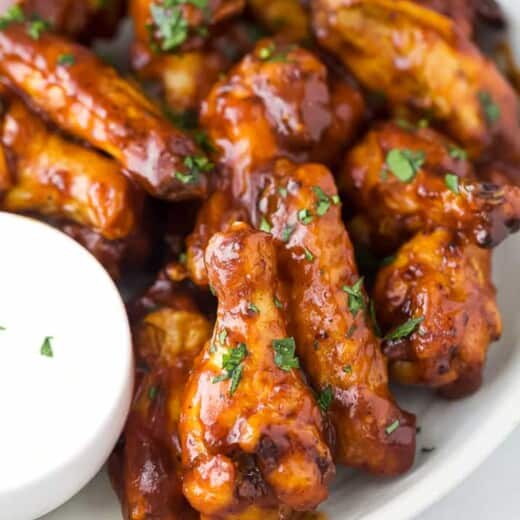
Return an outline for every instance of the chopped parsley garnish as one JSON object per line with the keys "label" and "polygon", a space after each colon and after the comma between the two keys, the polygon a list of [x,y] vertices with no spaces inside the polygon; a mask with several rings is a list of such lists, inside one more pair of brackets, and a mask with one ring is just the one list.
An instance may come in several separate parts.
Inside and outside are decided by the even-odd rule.
{"label": "chopped parsley garnish", "polygon": [[63,66],[70,66],[75,64],[75,56],[71,54],[62,54],[58,57],[57,61],[58,65]]}
{"label": "chopped parsley garnish", "polygon": [[262,217],[260,224],[260,230],[266,232],[266,233],[270,233],[272,229],[272,227],[265,217]]}
{"label": "chopped parsley garnish", "polygon": [[24,14],[21,7],[17,4],[18,5],[13,5],[6,10],[4,14],[0,16],[0,30],[6,29],[11,23],[18,22],[24,22],[25,18]]}
{"label": "chopped parsley garnish", "polygon": [[187,256],[186,252],[183,252],[179,254],[178,258],[178,262],[183,265],[186,265],[187,261]]}
{"label": "chopped parsley garnish", "polygon": [[45,337],[40,349],[40,353],[42,356],[49,357],[53,357],[54,355],[53,351],[52,344],[53,337],[52,337],[46,336],[48,337]]}
{"label": "chopped parsley garnish", "polygon": [[497,122],[500,118],[501,114],[501,110],[499,106],[495,103],[492,97],[489,92],[485,91],[480,91],[478,94],[478,98],[486,120],[488,126],[490,126]]}
{"label": "chopped parsley garnish", "polygon": [[259,59],[263,61],[272,63],[277,62],[288,62],[288,53],[292,50],[292,46],[282,51],[277,51],[276,43],[272,42],[267,45],[259,49],[257,54]]}
{"label": "chopped parsley garnish", "polygon": [[308,248],[304,247],[304,251],[305,257],[307,261],[311,262],[314,260],[314,256],[310,250]]}
{"label": "chopped parsley garnish", "polygon": [[407,149],[400,149],[394,148],[388,152],[386,159],[386,163],[391,172],[400,180],[403,182],[408,183],[412,181],[418,171],[424,163],[425,159],[425,153],[422,151],[415,151]]}
{"label": "chopped parsley garnish", "polygon": [[162,108],[165,115],[177,128],[188,131],[192,131],[196,130],[198,123],[198,114],[196,110],[175,111],[167,106],[163,106]]}
{"label": "chopped parsley garnish", "polygon": [[282,231],[281,236],[281,240],[285,243],[289,242],[291,236],[294,231],[294,226],[288,225],[286,225]]}
{"label": "chopped parsley garnish", "polygon": [[258,307],[253,303],[252,302],[248,304],[248,310],[256,314],[260,313],[260,311]]}
{"label": "chopped parsley garnish", "polygon": [[218,336],[218,340],[220,344],[224,345],[228,335],[227,331],[225,328],[221,330]]}
{"label": "chopped parsley garnish", "polygon": [[381,329],[377,321],[376,311],[375,306],[374,300],[371,300],[369,306],[369,313],[372,323],[374,331],[377,337],[381,337],[382,335]]}
{"label": "chopped parsley garnish", "polygon": [[279,193],[282,198],[286,198],[288,194],[288,192],[287,188],[283,187],[279,187],[278,190]]}
{"label": "chopped parsley garnish", "polygon": [[201,148],[203,150],[208,153],[211,153],[215,151],[215,148],[211,142],[209,137],[205,131],[201,130],[193,130],[193,137],[195,141]]}
{"label": "chopped parsley garnish", "polygon": [[466,161],[467,159],[467,154],[466,150],[450,144],[448,148],[448,152],[451,158],[456,159],[454,160]]}
{"label": "chopped parsley garnish", "polygon": [[148,390],[148,397],[150,401],[154,401],[158,394],[159,390],[160,389],[156,386],[150,386]]}
{"label": "chopped parsley garnish", "polygon": [[331,200],[334,205],[339,205],[341,203],[341,199],[340,199],[339,195],[335,194],[336,195],[332,195]]}
{"label": "chopped parsley garnish", "polygon": [[189,156],[185,157],[184,161],[184,165],[189,169],[188,173],[184,173],[177,171],[175,172],[175,176],[178,180],[184,184],[189,184],[197,182],[201,173],[207,172],[211,171],[214,167],[213,163],[204,155],[200,155],[198,156]]}
{"label": "chopped parsley garnish", "polygon": [[229,391],[230,395],[233,395],[238,387],[243,373],[243,360],[247,357],[248,353],[246,345],[244,343],[240,343],[234,348],[230,348],[227,353],[224,354],[222,358],[222,368],[226,371],[222,374],[213,378],[212,382],[217,383],[231,379],[231,383]]}
{"label": "chopped parsley garnish", "polygon": [[346,334],[345,335],[346,338],[349,339],[352,337],[357,328],[358,327],[354,324],[352,324],[349,328]]}
{"label": "chopped parsley garnish", "polygon": [[424,317],[418,317],[420,318],[411,319],[400,325],[390,332],[383,338],[386,340],[398,340],[410,336],[416,329],[424,320]]}
{"label": "chopped parsley garnish", "polygon": [[399,118],[395,120],[396,125],[400,128],[406,131],[414,131],[416,130],[416,126],[406,119],[403,118]]}
{"label": "chopped parsley garnish", "polygon": [[216,296],[216,292],[214,287],[210,284],[209,285],[209,289],[212,295],[215,296]]}
{"label": "chopped parsley garnish", "polygon": [[273,302],[274,300],[274,304],[278,309],[282,309],[283,307],[283,303],[275,296],[274,295]]}
{"label": "chopped parsley garnish", "polygon": [[362,291],[364,278],[362,276],[356,283],[351,286],[344,285],[342,290],[348,294],[348,303],[349,309],[354,317],[355,317],[360,310],[364,309],[365,305],[364,295]]}
{"label": "chopped parsley garnish", "polygon": [[386,434],[389,435],[390,435],[398,429],[400,425],[400,422],[397,418],[395,421],[388,426],[385,430]]}
{"label": "chopped parsley garnish", "polygon": [[272,340],[272,345],[275,352],[274,359],[276,365],[284,371],[289,371],[294,368],[299,368],[299,359],[295,356],[296,348],[294,337],[289,337],[285,338]]}
{"label": "chopped parsley garnish", "polygon": [[385,267],[391,264],[395,261],[396,257],[395,255],[390,255],[388,256],[383,258],[380,263],[380,267]]}
{"label": "chopped parsley garnish", "polygon": [[[182,7],[183,4],[191,4],[200,9],[205,10],[208,4],[208,0],[165,0],[160,4],[155,4],[150,5],[150,14],[154,24],[157,28],[158,35],[161,41],[159,49],[166,52],[174,50],[181,46],[187,39],[189,31],[189,26],[188,22],[184,17]],[[202,36],[207,36],[207,28],[203,27],[199,27],[195,29],[198,34]],[[148,28],[152,30],[153,26]]]}
{"label": "chopped parsley garnish", "polygon": [[447,173],[445,176],[445,183],[446,185],[453,193],[458,194],[460,193],[459,186],[459,180],[458,176],[452,173]]}
{"label": "chopped parsley garnish", "polygon": [[348,374],[352,374],[352,369],[351,365],[347,365],[345,366],[344,366],[342,370],[343,370],[344,373]]}
{"label": "chopped parsley garnish", "polygon": [[321,187],[317,186],[313,186],[312,188],[317,197],[316,212],[318,216],[322,216],[326,214],[330,207],[331,201],[328,195],[324,193]]}
{"label": "chopped parsley garnish", "polygon": [[297,216],[298,216],[298,220],[304,224],[305,225],[307,225],[312,222],[313,218],[312,214],[311,213],[308,209],[301,209],[300,211],[299,209]]}
{"label": "chopped parsley garnish", "polygon": [[6,327],[2,326],[0,326],[0,331],[5,331],[6,329]]}
{"label": "chopped parsley garnish", "polygon": [[320,408],[325,413],[329,408],[332,402],[333,398],[333,394],[332,387],[329,385],[323,389],[320,393],[317,398],[317,402]]}
{"label": "chopped parsley garnish", "polygon": [[215,353],[217,351],[217,347],[214,343],[210,345],[209,352],[211,353]]}
{"label": "chopped parsley garnish", "polygon": [[51,28],[51,24],[49,22],[42,19],[37,18],[32,20],[29,24],[27,28],[27,33],[32,39],[37,40],[39,39],[42,33]]}

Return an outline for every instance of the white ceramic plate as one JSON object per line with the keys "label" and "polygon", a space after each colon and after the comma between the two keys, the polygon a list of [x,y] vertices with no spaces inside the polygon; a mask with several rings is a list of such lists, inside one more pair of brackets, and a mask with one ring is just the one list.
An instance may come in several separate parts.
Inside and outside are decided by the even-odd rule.
{"label": "white ceramic plate", "polygon": [[[504,333],[500,342],[492,346],[486,371],[484,386],[477,394],[465,400],[451,403],[433,398],[430,393],[413,390],[400,390],[397,395],[404,408],[416,413],[421,430],[417,440],[418,452],[414,468],[403,477],[391,480],[383,480],[352,472],[341,472],[334,484],[330,498],[321,509],[333,520],[406,520],[414,517],[459,484],[500,445],[520,421],[520,316],[520,234],[508,240],[494,255],[494,272],[504,324]],[[44,520],[121,520],[119,505],[104,471],[77,496],[57,511],[46,516]],[[520,5],[517,0],[502,0],[501,4],[506,8],[511,24],[511,39],[520,57]],[[420,448],[433,446],[437,449],[430,453],[422,453]]]}

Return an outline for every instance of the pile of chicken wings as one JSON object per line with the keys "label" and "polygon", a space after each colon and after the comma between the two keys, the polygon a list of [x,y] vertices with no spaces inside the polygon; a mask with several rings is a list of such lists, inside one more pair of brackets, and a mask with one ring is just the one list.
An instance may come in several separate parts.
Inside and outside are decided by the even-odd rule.
{"label": "pile of chicken wings", "polygon": [[[415,454],[416,418],[398,406],[388,382],[426,386],[448,399],[461,398],[479,390],[489,345],[500,337],[502,325],[491,275],[492,249],[520,227],[520,106],[508,73],[483,51],[483,34],[498,38],[507,23],[497,3],[482,0],[129,0],[27,0],[8,2],[0,16],[0,209],[40,218],[63,230],[90,250],[121,285],[140,281],[128,303],[136,360],[136,391],[124,433],[110,460],[111,476],[127,520],[271,520],[307,518],[326,498],[337,464],[384,476],[401,475],[412,466]],[[94,39],[111,37],[133,26],[125,63],[114,63],[95,53]]]}

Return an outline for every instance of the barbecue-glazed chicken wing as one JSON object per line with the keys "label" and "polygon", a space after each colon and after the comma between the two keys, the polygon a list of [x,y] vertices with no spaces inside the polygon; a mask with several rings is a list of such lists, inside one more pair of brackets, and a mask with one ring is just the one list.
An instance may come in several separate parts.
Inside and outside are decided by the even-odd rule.
{"label": "barbecue-glazed chicken wing", "polygon": [[502,186],[486,182],[478,182],[465,151],[432,129],[401,128],[396,123],[385,123],[371,130],[360,143],[350,150],[345,159],[339,178],[340,190],[344,191],[365,220],[369,229],[369,245],[382,252],[392,251],[417,232],[431,230],[438,226],[444,226],[454,230],[480,246],[487,247],[495,246],[520,227],[520,187]]}
{"label": "barbecue-glazed chicken wing", "polygon": [[48,129],[42,121],[27,109],[21,101],[13,97],[4,100],[7,104],[0,130],[0,141],[5,150],[11,172],[12,185],[0,197],[0,209],[14,212],[33,212],[47,216],[68,219],[97,231],[104,237],[111,240],[124,238],[136,231],[141,213],[141,198],[129,179],[122,174],[121,167],[114,161],[101,155],[94,151],[67,140],[59,134]]}
{"label": "barbecue-glazed chicken wing", "polygon": [[324,65],[310,52],[296,46],[278,43],[274,40],[267,39],[259,41],[253,53],[248,54],[226,77],[215,85],[202,107],[201,123],[207,130],[212,143],[216,146],[222,166],[241,175],[248,171],[253,171],[276,157],[286,157],[302,162],[310,159],[330,162],[355,134],[364,110],[363,98],[356,89],[343,81],[332,81]]}
{"label": "barbecue-glazed chicken wing", "polygon": [[153,104],[135,87],[118,76],[112,68],[104,64],[89,50],[48,32],[41,33],[37,40],[27,33],[28,25],[21,23],[10,23],[0,34],[0,73],[11,87],[30,100],[31,105],[41,111],[58,126],[114,157],[130,174],[141,185],[154,196],[175,200],[204,195],[206,186],[206,174],[213,166],[199,149],[192,139],[170,124]]}
{"label": "barbecue-glazed chicken wing", "polygon": [[338,462],[351,466],[360,467],[374,473],[390,475],[404,472],[413,463],[415,448],[415,421],[413,416],[399,409],[389,392],[386,362],[381,352],[380,343],[373,330],[369,314],[369,307],[353,256],[353,249],[341,219],[339,202],[332,174],[319,164],[295,165],[281,159],[273,167],[274,172],[257,181],[263,188],[255,206],[260,210],[254,212],[253,223],[269,231],[280,241],[280,274],[287,281],[289,298],[287,310],[290,317],[290,333],[294,335],[303,364],[315,389],[319,392],[323,409],[328,409],[336,432],[336,457]]}
{"label": "barbecue-glazed chicken wing", "polygon": [[136,354],[140,364],[145,364],[146,370],[138,383],[137,390],[122,438],[122,447],[113,454],[110,466],[112,478],[121,501],[125,518],[129,520],[195,520],[200,517],[188,504],[182,493],[180,444],[178,434],[178,426],[181,407],[181,397],[194,359],[210,336],[210,324],[204,317],[180,299],[173,299],[171,306],[163,306],[149,313],[134,326],[134,338]]}
{"label": "barbecue-glazed chicken wing", "polygon": [[519,109],[517,97],[513,89],[501,75],[493,63],[482,55],[478,49],[459,31],[452,20],[411,1],[401,0],[314,0],[313,5],[313,22],[316,35],[321,44],[339,58],[367,88],[383,93],[393,107],[406,106],[429,113],[446,127],[449,133],[466,148],[473,158],[491,150],[509,160],[518,161],[520,154],[520,124],[517,116]]}
{"label": "barbecue-glazed chicken wing", "polygon": [[218,313],[213,336],[196,362],[186,389],[180,427],[185,474],[184,479],[184,492],[191,504],[207,518],[249,518],[249,510],[286,506],[298,510],[312,509],[326,498],[328,483],[334,472],[331,454],[325,440],[324,421],[310,389],[305,385],[295,353],[294,339],[288,336],[282,311],[275,302],[283,298],[281,281],[277,273],[274,241],[268,234],[254,231],[244,223],[235,223],[228,232],[214,235],[205,253],[210,282],[219,300]]}
{"label": "barbecue-glazed chicken wing", "polygon": [[385,341],[385,353],[389,357],[391,374],[396,381],[406,384],[419,384],[434,387],[445,397],[456,398],[470,394],[478,389],[482,380],[482,371],[490,342],[499,338],[501,331],[501,321],[491,277],[491,253],[469,244],[461,244],[450,231],[441,229],[428,234],[419,234],[401,248],[394,261],[379,272],[373,292],[379,322],[384,330],[388,332]]}

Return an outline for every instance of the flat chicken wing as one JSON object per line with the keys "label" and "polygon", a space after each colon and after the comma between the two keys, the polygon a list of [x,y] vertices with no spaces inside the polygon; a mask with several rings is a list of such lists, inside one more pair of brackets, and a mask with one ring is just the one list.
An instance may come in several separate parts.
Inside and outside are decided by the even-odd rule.
{"label": "flat chicken wing", "polygon": [[[459,31],[452,20],[411,1],[400,0],[313,0],[313,28],[320,43],[339,58],[367,88],[383,93],[393,107],[408,106],[416,110],[430,113],[443,124],[451,135],[466,148],[473,159],[490,150],[512,161],[518,161],[520,154],[520,123],[517,117],[519,106],[516,94],[491,61],[484,57],[468,38]],[[520,183],[520,175],[515,182]]]}
{"label": "flat chicken wing", "polygon": [[6,211],[19,212],[33,212],[58,218],[65,218],[90,228],[110,240],[120,239],[128,236],[136,231],[141,212],[141,198],[129,179],[124,176],[119,165],[114,161],[101,155],[94,151],[67,140],[57,132],[52,131],[34,114],[29,111],[21,101],[12,97],[3,100],[7,103],[0,130],[0,141],[5,149],[11,171],[12,184],[0,198],[0,208]]}
{"label": "flat chicken wing", "polygon": [[336,459],[340,463],[365,469],[376,474],[393,475],[406,471],[413,463],[415,450],[415,418],[398,407],[389,391],[386,361],[381,352],[380,342],[374,333],[369,315],[369,305],[355,263],[352,245],[341,219],[339,200],[332,175],[326,168],[317,164],[296,165],[280,159],[273,167],[273,171],[257,181],[262,190],[256,202],[253,223],[260,228],[269,230],[278,240],[280,251],[280,274],[288,282],[289,306],[282,305],[290,318],[290,333],[294,335],[303,364],[315,389],[320,392],[320,402],[324,410],[328,409],[336,434]]}
{"label": "flat chicken wing", "polygon": [[300,511],[314,508],[328,496],[327,485],[334,472],[331,454],[325,441],[324,421],[310,389],[305,385],[295,353],[294,339],[287,336],[283,314],[275,302],[277,297],[282,298],[280,281],[277,274],[274,241],[268,234],[254,231],[244,223],[236,223],[228,232],[214,235],[205,253],[210,282],[219,299],[218,312],[213,337],[197,360],[187,385],[180,426],[184,466],[184,493],[192,505],[208,518],[249,518],[258,507],[269,509],[283,505]]}
{"label": "flat chicken wing", "polygon": [[123,514],[127,520],[196,520],[200,517],[188,504],[182,493],[180,444],[178,434],[178,429],[183,389],[194,359],[210,336],[211,331],[209,323],[199,312],[185,308],[183,299],[179,298],[172,306],[162,306],[144,316],[134,327],[134,346],[139,363],[146,365],[146,371],[141,377],[122,438],[122,447],[113,454],[110,465],[111,475],[122,504]]}
{"label": "flat chicken wing", "polygon": [[395,123],[384,123],[371,130],[360,143],[348,152],[339,176],[340,190],[346,193],[358,212],[365,218],[369,229],[369,245],[382,252],[392,251],[417,232],[431,230],[438,226],[450,228],[482,247],[496,246],[511,233],[520,229],[520,187],[502,186],[487,182],[478,182],[465,151],[434,130],[428,129],[403,128]]}
{"label": "flat chicken wing", "polygon": [[36,39],[27,34],[27,24],[11,23],[0,34],[0,72],[14,89],[30,100],[31,104],[57,125],[114,157],[131,175],[142,186],[152,195],[173,200],[204,195],[206,188],[206,173],[213,167],[198,148],[192,139],[170,124],[144,95],[132,85],[118,76],[112,68],[104,64],[89,50],[46,31]]}
{"label": "flat chicken wing", "polygon": [[496,301],[496,292],[491,280],[491,252],[480,249],[471,244],[460,244],[449,230],[440,229],[430,233],[420,233],[400,249],[394,261],[378,273],[373,294],[380,324],[387,333],[384,351],[389,358],[392,378],[401,383],[425,385],[438,389],[441,395],[451,398],[463,397],[477,390],[482,382],[482,372],[490,342],[498,339],[501,332],[501,320]]}

